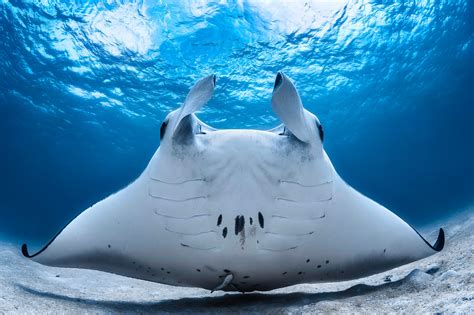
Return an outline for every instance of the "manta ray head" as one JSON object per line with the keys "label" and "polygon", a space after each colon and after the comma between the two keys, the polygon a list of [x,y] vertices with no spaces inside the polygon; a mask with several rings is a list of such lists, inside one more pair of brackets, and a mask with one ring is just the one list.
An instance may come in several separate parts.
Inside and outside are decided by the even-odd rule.
{"label": "manta ray head", "polygon": [[[279,132],[280,135],[291,136],[300,142],[305,143],[321,150],[324,137],[324,132],[321,124],[318,118],[303,107],[299,94],[291,80],[282,72],[278,72],[274,84],[272,99],[272,107],[277,116],[282,120],[283,124],[268,131]],[[194,113],[202,108],[211,99],[216,83],[216,75],[210,75],[198,81],[191,89],[184,103],[181,107],[167,115],[160,128],[160,138],[162,146],[169,142],[176,144],[188,144],[192,142],[196,134],[205,134],[217,130],[199,120]]]}
{"label": "manta ray head", "polygon": [[[160,147],[150,164],[152,174],[164,181],[186,180],[203,177],[202,171],[209,170],[209,165],[232,171],[250,172],[257,178],[259,171],[271,181],[286,180],[309,182],[315,184],[328,179],[332,166],[323,149],[324,131],[318,118],[303,107],[299,94],[292,81],[283,72],[278,72],[275,79],[271,102],[272,108],[283,124],[269,130],[258,130],[236,129],[219,130],[207,125],[195,115],[211,98],[216,84],[216,75],[210,75],[198,81],[191,89],[182,106],[169,114],[164,120],[160,128]],[[310,178],[310,174],[316,177]]]}

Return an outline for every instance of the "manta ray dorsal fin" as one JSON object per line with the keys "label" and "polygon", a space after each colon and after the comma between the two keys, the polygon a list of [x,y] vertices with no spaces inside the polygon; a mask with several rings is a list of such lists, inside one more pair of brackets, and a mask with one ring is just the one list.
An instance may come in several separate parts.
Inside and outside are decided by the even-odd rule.
{"label": "manta ray dorsal fin", "polygon": [[314,138],[316,125],[313,121],[313,115],[303,107],[299,94],[295,87],[289,78],[285,76],[282,72],[278,72],[275,81],[272,97],[272,108],[275,113],[281,120],[292,134],[300,140],[304,142],[309,142]]}
{"label": "manta ray dorsal fin", "polygon": [[183,104],[177,113],[177,117],[174,121],[171,129],[172,135],[176,131],[179,125],[185,117],[198,111],[209,101],[212,96],[214,89],[216,80],[216,76],[213,74],[199,80],[191,89],[186,98]]}

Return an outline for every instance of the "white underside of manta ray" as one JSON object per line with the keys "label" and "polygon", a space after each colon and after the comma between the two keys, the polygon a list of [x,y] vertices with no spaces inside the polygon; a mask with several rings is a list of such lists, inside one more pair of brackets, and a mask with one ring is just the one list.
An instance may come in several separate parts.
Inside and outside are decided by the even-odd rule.
{"label": "white underside of manta ray", "polygon": [[348,280],[381,272],[429,256],[443,249],[444,233],[441,228],[436,243],[431,245],[406,223],[384,207],[359,193],[344,182],[336,172],[323,148],[323,131],[319,120],[304,108],[294,84],[282,73],[277,73],[272,99],[272,108],[284,124],[271,130],[217,130],[204,124],[194,114],[211,98],[215,85],[215,75],[201,79],[191,90],[182,106],[168,115],[160,129],[161,143],[142,175],[127,187],[92,206],[79,215],[36,254],[29,255],[26,245],[22,247],[23,254],[42,264],[52,266],[94,269],[165,284],[231,291],[269,290],[295,284]]}

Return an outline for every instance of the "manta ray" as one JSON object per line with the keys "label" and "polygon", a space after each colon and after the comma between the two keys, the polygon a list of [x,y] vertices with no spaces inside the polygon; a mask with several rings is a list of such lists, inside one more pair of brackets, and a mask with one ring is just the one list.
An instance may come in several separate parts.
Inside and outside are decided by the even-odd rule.
{"label": "manta ray", "polygon": [[278,127],[268,130],[215,129],[202,122],[195,114],[211,99],[216,83],[216,75],[211,75],[201,79],[192,87],[182,106],[168,115],[160,127],[160,145],[142,174],[127,187],[86,209],[35,254],[29,254],[26,244],[22,245],[22,254],[36,262],[51,266],[92,269],[170,285],[229,291],[264,291],[296,284],[350,280],[374,274],[424,258],[442,250],[444,243],[444,233],[441,228],[433,246],[408,224],[386,208],[358,192],[343,181],[334,168],[323,147],[324,134],[320,119],[303,107],[299,94],[292,81],[280,71],[275,79],[271,103],[272,109],[282,122]]}

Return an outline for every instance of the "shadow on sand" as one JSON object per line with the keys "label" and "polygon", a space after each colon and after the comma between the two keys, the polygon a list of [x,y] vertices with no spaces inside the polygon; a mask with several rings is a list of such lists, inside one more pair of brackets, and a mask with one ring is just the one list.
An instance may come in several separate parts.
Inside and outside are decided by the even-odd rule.
{"label": "shadow on sand", "polygon": [[331,292],[309,293],[300,292],[290,293],[271,293],[228,294],[221,296],[195,297],[190,298],[172,299],[149,303],[143,302],[105,301],[91,299],[77,298],[59,294],[39,291],[22,285],[18,285],[19,288],[31,294],[48,298],[55,299],[84,304],[107,311],[118,312],[186,312],[218,312],[227,311],[240,312],[244,311],[255,312],[260,310],[267,311],[273,311],[294,306],[302,306],[317,303],[323,301],[329,301],[354,297],[385,289],[397,287],[404,283],[409,276],[397,281],[385,283],[373,286],[364,284],[359,284],[342,291]]}

